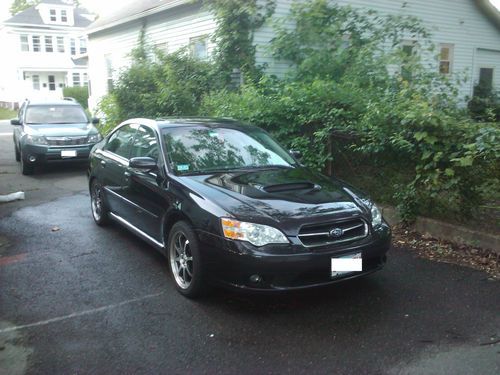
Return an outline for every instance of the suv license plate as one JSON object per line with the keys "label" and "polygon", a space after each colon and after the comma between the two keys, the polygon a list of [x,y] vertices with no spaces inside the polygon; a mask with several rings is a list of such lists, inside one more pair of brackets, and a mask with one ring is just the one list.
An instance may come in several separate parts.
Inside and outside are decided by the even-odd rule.
{"label": "suv license plate", "polygon": [[77,151],[75,150],[62,150],[61,153],[61,157],[63,158],[67,158],[76,157],[77,155]]}
{"label": "suv license plate", "polygon": [[335,258],[331,258],[331,276],[334,277],[342,275],[348,273],[353,272],[357,272],[362,271],[362,253],[355,253],[353,254],[349,254],[341,257]]}

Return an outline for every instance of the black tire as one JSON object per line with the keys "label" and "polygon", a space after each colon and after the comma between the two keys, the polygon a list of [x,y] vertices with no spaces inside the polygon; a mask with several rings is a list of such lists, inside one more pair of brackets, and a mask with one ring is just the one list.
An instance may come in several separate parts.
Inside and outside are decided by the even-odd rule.
{"label": "black tire", "polygon": [[[207,292],[207,285],[205,275],[206,272],[203,264],[203,260],[200,252],[199,243],[196,235],[189,224],[183,221],[178,221],[170,230],[167,250],[169,267],[176,289],[183,295],[189,298],[196,298],[201,296]],[[181,270],[184,264],[185,270]],[[187,241],[187,245],[183,241]]]}
{"label": "black tire", "polygon": [[21,159],[21,155],[18,147],[15,144],[15,159],[18,163]]}
{"label": "black tire", "polygon": [[104,199],[102,192],[102,187],[95,178],[91,182],[89,191],[90,193],[91,213],[94,220],[97,225],[102,226],[107,225],[110,221],[108,213],[109,213],[109,210]]}
{"label": "black tire", "polygon": [[32,175],[34,172],[34,166],[30,164],[26,160],[21,150],[20,155],[20,160],[21,164],[20,165],[22,174],[25,175]]}

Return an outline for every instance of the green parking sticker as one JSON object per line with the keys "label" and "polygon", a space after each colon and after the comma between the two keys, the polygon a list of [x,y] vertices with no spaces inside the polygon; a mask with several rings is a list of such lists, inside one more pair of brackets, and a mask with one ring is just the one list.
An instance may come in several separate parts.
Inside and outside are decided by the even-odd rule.
{"label": "green parking sticker", "polygon": [[189,164],[178,164],[176,167],[177,171],[188,171],[190,167]]}

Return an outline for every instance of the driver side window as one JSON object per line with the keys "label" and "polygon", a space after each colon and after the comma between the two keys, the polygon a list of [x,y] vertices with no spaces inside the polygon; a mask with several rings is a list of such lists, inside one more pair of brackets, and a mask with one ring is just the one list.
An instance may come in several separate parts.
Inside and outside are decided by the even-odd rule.
{"label": "driver side window", "polygon": [[137,131],[135,139],[130,156],[131,158],[136,157],[150,157],[158,161],[159,154],[159,150],[158,143],[155,131],[145,126],[141,126]]}
{"label": "driver side window", "polygon": [[131,147],[138,127],[139,126],[134,124],[130,124],[122,127],[111,135],[103,149],[107,151],[111,152],[126,159],[129,159]]}

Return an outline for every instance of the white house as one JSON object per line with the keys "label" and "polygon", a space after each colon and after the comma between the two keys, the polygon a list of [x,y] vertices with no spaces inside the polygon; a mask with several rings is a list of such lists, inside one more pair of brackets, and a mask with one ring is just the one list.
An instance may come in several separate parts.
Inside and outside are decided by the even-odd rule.
{"label": "white house", "polygon": [[0,105],[15,107],[26,98],[55,98],[62,97],[62,88],[66,86],[86,86],[88,81],[87,65],[87,38],[85,30],[95,18],[85,10],[74,6],[72,0],[43,0],[37,5],[29,8],[4,21],[0,31],[0,43],[2,47],[3,56],[0,73]]}
{"label": "white house", "polygon": [[[143,0],[124,7],[110,16],[98,20],[89,27],[89,73],[91,84],[89,104],[91,108],[95,107],[101,97],[107,93],[111,83],[121,68],[128,64],[130,51],[137,45],[139,34],[143,28],[147,39],[153,45],[170,52],[184,46],[191,46],[192,53],[202,59],[210,55],[213,48],[210,37],[217,26],[211,13],[203,6],[201,1],[185,0]],[[432,40],[440,50],[431,68],[443,74],[452,74],[466,73],[469,78],[460,88],[460,94],[462,98],[472,95],[474,85],[481,80],[492,85],[496,90],[500,89],[500,13],[486,0],[330,0],[338,4],[367,9],[373,9],[382,14],[418,16],[432,33]],[[271,19],[254,33],[254,42],[257,47],[256,58],[258,64],[267,63],[267,73],[282,76],[291,66],[285,61],[278,61],[271,57],[266,47],[274,35]],[[276,8],[273,18],[281,18],[288,14],[293,0],[276,0]],[[412,46],[410,39],[407,46]]]}

